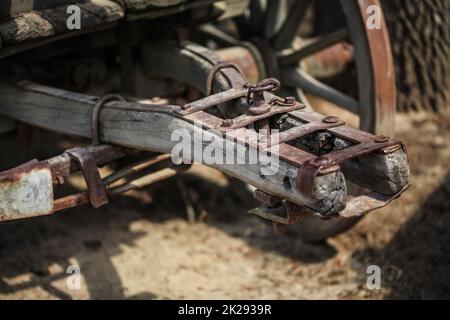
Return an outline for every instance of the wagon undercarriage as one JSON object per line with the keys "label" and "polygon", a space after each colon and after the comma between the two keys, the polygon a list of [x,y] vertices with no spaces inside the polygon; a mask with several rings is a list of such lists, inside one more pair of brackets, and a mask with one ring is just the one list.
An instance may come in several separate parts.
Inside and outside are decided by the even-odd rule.
{"label": "wagon undercarriage", "polygon": [[[213,35],[216,39],[225,37],[219,29],[202,28],[199,37],[186,35],[186,26],[178,33],[138,21],[120,24],[117,28],[85,35],[82,42],[56,42],[47,46],[41,46],[13,55],[14,50],[6,47],[8,55],[2,68],[0,114],[28,125],[92,140],[92,144],[68,150],[61,155],[42,161],[34,160],[0,174],[0,221],[6,221],[51,214],[66,208],[88,203],[95,207],[107,204],[113,195],[148,186],[187,170],[193,161],[202,162],[255,187],[255,197],[264,205],[249,212],[273,221],[276,226],[296,223],[307,217],[316,216],[324,219],[356,217],[384,206],[403,192],[408,187],[409,171],[406,150],[401,142],[382,135],[380,119],[362,118],[369,113],[378,114],[381,108],[361,112],[365,97],[360,96],[360,102],[349,98],[328,87],[306,80],[306,89],[299,95],[278,97],[275,92],[292,93],[267,71],[262,72],[255,47],[242,42],[214,51],[191,41]],[[312,110],[308,101],[297,101],[310,91],[319,95],[323,94],[335,103],[360,114],[363,129],[377,131],[373,134],[352,127],[334,115],[325,116]],[[101,177],[97,168],[120,158],[126,158],[140,150],[156,152],[156,156],[124,166],[106,177]],[[86,192],[55,198],[55,188],[64,183],[66,176],[81,170],[86,182]],[[175,153],[178,141],[173,135],[174,131],[189,140],[190,152]],[[299,80],[291,64],[288,71],[280,68],[281,83]],[[348,180],[365,189],[354,197],[347,190]],[[226,159],[231,152],[234,162],[204,161],[205,154],[215,159]],[[249,157],[262,155],[266,161],[249,162]],[[157,164],[165,168],[149,173],[145,170]],[[315,45],[319,48],[337,43],[337,39]],[[150,36],[142,30],[151,27],[159,34]],[[277,39],[280,50],[288,39],[284,36]],[[297,54],[291,52],[281,60],[287,61]]]}

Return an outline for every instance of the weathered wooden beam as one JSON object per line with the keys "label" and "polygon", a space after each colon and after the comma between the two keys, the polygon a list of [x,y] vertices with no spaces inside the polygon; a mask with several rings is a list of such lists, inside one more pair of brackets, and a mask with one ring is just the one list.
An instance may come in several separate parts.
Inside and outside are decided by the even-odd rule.
{"label": "weathered wooden beam", "polygon": [[[189,135],[192,144],[201,146],[202,153],[192,153],[192,160],[202,162],[198,157],[204,154],[205,150],[204,140],[214,139],[222,154],[229,151],[225,142],[227,138],[218,132],[205,131],[200,126],[195,126],[171,112],[179,107],[149,105],[127,102],[110,102],[105,105],[100,114],[101,136],[102,141],[132,148],[143,149],[166,153],[171,153],[178,141],[172,141],[171,136],[175,129],[184,129]],[[29,84],[24,84],[20,86],[0,83],[0,114],[8,116],[37,127],[58,132],[90,138],[91,134],[91,115],[98,98],[57,89]],[[337,213],[345,207],[346,201],[346,185],[344,176],[340,170],[316,177],[312,199],[305,197],[297,190],[295,181],[297,176],[298,168],[280,159],[275,175],[261,175],[262,164],[250,164],[243,158],[245,154],[238,151],[242,146],[232,144],[232,150],[237,156],[236,162],[241,164],[211,164],[211,166],[267,192],[305,206],[324,215]],[[256,151],[249,145],[245,146],[247,153]]]}
{"label": "weathered wooden beam", "polygon": [[[347,160],[341,163],[342,170],[347,180],[385,195],[391,195],[396,193],[403,189],[409,182],[409,167],[407,153],[399,146],[399,148],[386,153],[375,153]],[[324,151],[328,152],[348,147],[353,143],[344,138],[350,131],[355,131],[356,129],[347,126],[331,128],[324,132],[314,133],[295,141],[294,145],[306,149],[311,152],[317,154]],[[283,121],[283,129],[288,129],[302,124],[294,118],[288,118]],[[324,116],[308,110],[308,116],[312,119],[319,121]],[[371,140],[375,137],[369,134],[358,130],[358,135],[367,140]],[[301,112],[295,111],[290,113],[293,116],[305,114]]]}
{"label": "weathered wooden beam", "polygon": [[[77,30],[69,30],[67,26],[67,20],[69,16],[67,13],[67,8],[70,3],[66,1],[61,1],[60,6],[56,6],[43,3],[37,7],[39,11],[28,11],[31,4],[21,6],[12,6],[9,11],[17,14],[1,22],[0,23],[0,37],[4,45],[20,43],[20,42],[72,32],[77,32]],[[98,26],[116,21],[124,17],[124,10],[116,3],[109,0],[89,0],[87,1],[81,1],[76,5],[80,8],[81,16],[81,29],[89,29]],[[15,1],[19,3],[24,1]]]}
{"label": "weathered wooden beam", "polygon": [[[194,44],[190,44],[179,47],[169,42],[160,42],[156,43],[144,42],[141,47],[141,56],[145,72],[149,75],[166,77],[179,80],[181,82],[185,81],[188,73],[190,84],[205,93],[205,86],[207,75],[213,64],[210,60],[214,61],[213,57],[204,57],[212,53]],[[347,179],[384,195],[392,195],[402,190],[409,180],[409,169],[407,155],[402,149],[384,154],[374,154],[345,161],[342,164],[342,169]],[[304,147],[310,151],[312,149],[325,150],[321,143],[330,140],[333,147],[330,151],[349,146],[351,142],[339,137],[352,133],[368,140],[373,140],[375,136],[347,126],[328,129],[326,133],[322,132],[310,134],[307,139],[300,139],[298,146]],[[303,124],[294,120],[306,116],[315,122],[321,123],[323,115],[310,111],[294,111],[289,113],[289,119],[284,129]],[[223,73],[215,78],[214,87],[218,92],[230,89],[230,83],[234,85],[234,81],[230,81],[229,76],[224,77]],[[247,108],[246,104],[241,106],[236,103],[230,108],[220,108],[230,119],[235,117]],[[270,92],[265,92],[266,101],[270,101],[273,96]],[[223,69],[227,71],[235,71],[230,69]],[[166,59],[159,59],[162,55]],[[240,86],[231,86],[238,89]]]}

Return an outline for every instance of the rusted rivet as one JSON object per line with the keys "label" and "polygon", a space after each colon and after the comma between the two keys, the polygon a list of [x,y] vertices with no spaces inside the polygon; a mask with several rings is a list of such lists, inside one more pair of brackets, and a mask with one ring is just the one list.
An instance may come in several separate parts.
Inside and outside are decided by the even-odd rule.
{"label": "rusted rivet", "polygon": [[65,181],[63,176],[56,176],[56,181],[58,184],[59,185],[63,185]]}
{"label": "rusted rivet", "polygon": [[226,119],[222,121],[222,126],[225,127],[229,127],[233,125],[234,123],[235,122],[231,119]]}
{"label": "rusted rivet", "polygon": [[323,118],[322,122],[323,121],[325,123],[329,123],[329,124],[333,123],[337,123],[339,120],[339,118],[334,116],[330,116]]}
{"label": "rusted rivet", "polygon": [[289,104],[294,104],[295,102],[295,97],[291,96],[286,97],[284,99],[284,103]]}
{"label": "rusted rivet", "polygon": [[381,143],[386,142],[389,140],[389,137],[388,137],[381,135],[379,137],[378,135],[375,139],[375,142]]}

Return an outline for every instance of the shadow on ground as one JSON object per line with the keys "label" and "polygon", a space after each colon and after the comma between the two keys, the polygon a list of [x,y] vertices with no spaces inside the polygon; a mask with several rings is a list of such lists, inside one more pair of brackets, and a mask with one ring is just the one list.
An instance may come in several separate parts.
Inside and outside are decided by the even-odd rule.
{"label": "shadow on ground", "polygon": [[[73,298],[69,294],[52,285],[52,282],[67,278],[66,268],[75,261],[83,272],[83,277],[91,299],[124,299],[126,295],[120,277],[112,262],[112,258],[121,252],[120,246],[124,244],[130,246],[147,232],[133,231],[128,228],[132,222],[143,219],[158,223],[186,216],[185,203],[180,195],[175,177],[147,191],[141,191],[134,197],[120,197],[113,199],[108,206],[96,209],[85,206],[67,210],[53,216],[36,218],[29,220],[0,224],[0,294],[14,293],[34,287],[38,287],[52,296],[64,299]],[[195,199],[196,210],[208,213],[201,218],[202,222],[217,228],[234,237],[241,238],[250,245],[265,251],[271,251],[304,263],[315,263],[327,260],[336,254],[336,250],[327,244],[311,244],[305,243],[291,235],[281,237],[274,235],[271,224],[258,218],[246,214],[247,210],[258,204],[253,198],[252,194],[243,183],[232,179],[228,180],[228,186],[221,186],[198,177],[186,174],[181,177]],[[28,153],[40,159],[46,159],[71,146],[61,144],[56,151],[56,145],[49,149],[53,139],[43,132],[38,132],[33,135],[33,141],[25,154],[19,155],[26,158]],[[143,292],[137,295],[126,298],[139,299],[165,298],[150,292]],[[21,276],[21,281],[6,281],[1,279],[13,279]],[[38,143],[47,140],[46,144]]]}
{"label": "shadow on ground", "polygon": [[403,224],[390,242],[380,250],[366,250],[353,253],[354,257],[366,265],[370,261],[374,261],[381,267],[382,275],[382,286],[390,288],[390,294],[384,298],[391,299],[450,299],[450,293],[450,172],[442,182],[421,205],[407,222]]}
{"label": "shadow on ground", "polygon": [[[0,229],[0,278],[12,278],[20,276],[29,275],[29,281],[21,280],[19,284],[9,284],[0,279],[0,293],[10,293],[34,287],[38,287],[54,296],[63,299],[70,299],[70,295],[52,286],[51,282],[60,279],[65,279],[70,275],[65,272],[68,266],[75,263],[79,265],[84,277],[89,294],[91,299],[124,298],[121,280],[111,261],[111,257],[120,253],[120,244],[126,244],[132,246],[134,241],[144,234],[139,232],[130,232],[127,227],[131,221],[141,218],[139,215],[127,214],[125,207],[123,214],[111,213],[103,208],[96,210],[85,208],[71,210],[64,214],[11,223],[1,224]],[[146,299],[155,297],[152,293],[143,293],[141,297]],[[56,267],[59,271],[55,273],[49,270]],[[96,262],[95,268],[89,264]],[[127,203],[118,203],[119,207]]]}

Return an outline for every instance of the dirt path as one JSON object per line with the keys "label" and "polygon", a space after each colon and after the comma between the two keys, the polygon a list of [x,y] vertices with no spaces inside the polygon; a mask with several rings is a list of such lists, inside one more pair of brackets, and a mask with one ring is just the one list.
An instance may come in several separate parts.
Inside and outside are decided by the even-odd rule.
{"label": "dirt path", "polygon": [[[69,210],[56,216],[0,225],[0,299],[18,299],[40,298],[47,299],[132,298],[153,299],[178,298],[203,299],[230,298],[235,299],[258,298],[264,299],[365,298],[450,298],[450,139],[450,116],[429,116],[418,114],[410,117],[398,116],[399,137],[407,144],[412,168],[412,187],[405,195],[388,207],[366,217],[351,231],[320,244],[308,244],[291,235],[281,237],[274,235],[270,224],[255,217],[247,216],[246,210],[254,205],[250,192],[240,183],[227,179],[213,170],[196,168],[195,174],[185,178],[202,210],[201,222],[190,224],[186,222],[184,208],[174,180],[168,181],[149,192],[137,192],[117,199],[109,206],[96,210],[85,207]],[[382,290],[369,290],[366,286],[366,267],[372,264],[380,265],[382,273]],[[79,265],[82,277],[80,290],[68,290],[66,268],[72,264]]]}

